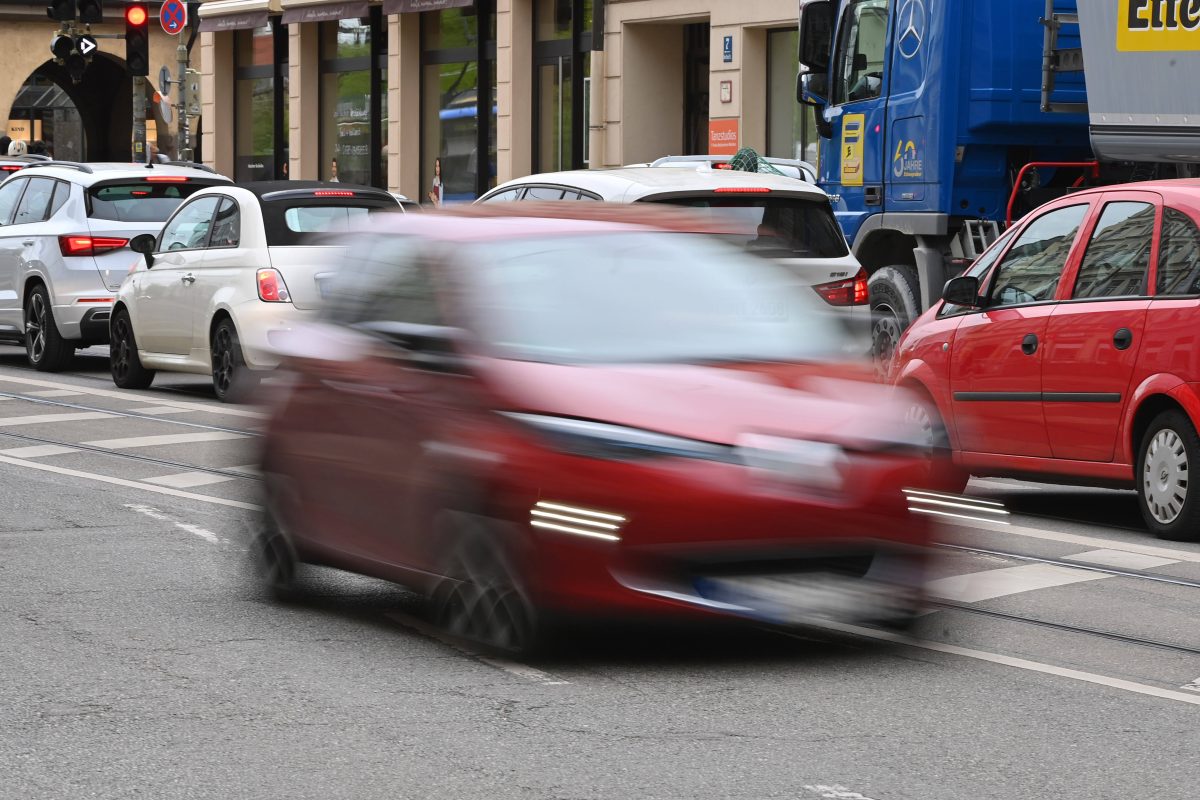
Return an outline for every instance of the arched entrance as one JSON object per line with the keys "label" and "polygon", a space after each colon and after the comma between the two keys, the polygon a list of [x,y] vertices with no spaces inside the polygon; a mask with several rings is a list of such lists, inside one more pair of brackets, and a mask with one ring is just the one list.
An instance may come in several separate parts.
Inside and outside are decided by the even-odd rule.
{"label": "arched entrance", "polygon": [[[43,140],[54,157],[66,160],[101,161],[130,161],[132,150],[132,81],[122,60],[104,53],[97,53],[78,84],[74,83],[64,67],[49,60],[37,68],[26,81],[13,103],[8,120],[29,122],[23,126],[29,138]],[[162,152],[171,152],[170,126],[164,122],[157,103],[152,102],[153,87],[147,79],[147,115],[151,141],[156,130]]]}

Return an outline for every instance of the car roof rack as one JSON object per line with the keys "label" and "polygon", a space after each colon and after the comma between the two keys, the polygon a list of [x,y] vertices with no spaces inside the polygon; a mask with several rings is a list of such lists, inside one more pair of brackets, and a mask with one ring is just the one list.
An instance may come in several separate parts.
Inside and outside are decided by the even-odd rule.
{"label": "car roof rack", "polygon": [[[215,169],[205,164],[191,161],[177,160],[173,160],[165,162],[160,162],[159,165],[164,166],[171,166],[193,168],[214,174],[218,174]],[[152,162],[147,164],[148,169],[156,165]]]}
{"label": "car roof rack", "polygon": [[39,161],[28,164],[24,169],[29,169],[39,167],[59,167],[79,170],[79,171],[93,175],[94,171],[89,165],[83,163],[67,161],[59,161],[51,160],[49,161]]}
{"label": "car roof rack", "polygon": [[[674,155],[662,157],[652,162],[649,166],[654,167],[685,163],[714,164],[728,162],[732,156],[710,155]],[[759,160],[776,167],[789,167],[797,170],[804,180],[811,183],[816,183],[816,169],[809,163],[801,160],[759,156]]]}

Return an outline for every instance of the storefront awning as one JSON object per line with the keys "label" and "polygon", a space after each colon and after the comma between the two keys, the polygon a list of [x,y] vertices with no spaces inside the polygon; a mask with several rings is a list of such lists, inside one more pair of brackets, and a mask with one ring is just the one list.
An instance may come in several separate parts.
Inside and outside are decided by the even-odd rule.
{"label": "storefront awning", "polygon": [[458,7],[472,6],[476,0],[383,0],[383,13],[386,15],[415,12],[434,11]]}
{"label": "storefront awning", "polygon": [[269,16],[280,11],[279,0],[210,0],[201,4],[199,28],[200,32],[217,32],[258,28],[268,24]]}
{"label": "storefront awning", "polygon": [[283,11],[282,22],[286,24],[329,21],[368,16],[368,3],[363,0],[353,0],[349,2],[339,2],[331,3],[325,2],[301,4],[293,2],[287,4]]}

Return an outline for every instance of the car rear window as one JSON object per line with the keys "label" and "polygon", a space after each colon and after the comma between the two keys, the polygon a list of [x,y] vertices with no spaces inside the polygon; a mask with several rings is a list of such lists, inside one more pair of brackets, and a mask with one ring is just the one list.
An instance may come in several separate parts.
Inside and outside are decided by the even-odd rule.
{"label": "car rear window", "polygon": [[203,188],[216,184],[212,182],[190,180],[182,183],[154,183],[139,181],[100,184],[88,190],[89,216],[94,219],[141,223],[165,222],[185,198]]}
{"label": "car rear window", "polygon": [[732,219],[736,222],[740,232],[722,237],[756,255],[771,258],[838,258],[848,255],[849,251],[844,237],[827,203],[788,197],[768,198],[758,194],[717,195],[705,194],[693,196],[674,196],[650,201],[685,207]]}
{"label": "car rear window", "polygon": [[309,243],[314,234],[334,233],[354,229],[375,214],[388,213],[398,213],[402,211],[397,202],[365,198],[355,198],[340,202],[297,200],[266,201],[263,206],[264,221],[266,228],[268,246],[289,246]]}

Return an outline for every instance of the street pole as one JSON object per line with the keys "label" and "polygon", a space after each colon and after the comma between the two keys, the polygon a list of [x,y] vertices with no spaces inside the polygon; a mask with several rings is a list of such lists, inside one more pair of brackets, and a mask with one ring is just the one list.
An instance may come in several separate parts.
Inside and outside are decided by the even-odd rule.
{"label": "street pole", "polygon": [[149,163],[149,152],[147,146],[145,78],[140,76],[133,76],[133,163]]}
{"label": "street pole", "polygon": [[177,84],[178,90],[177,117],[177,160],[188,161],[192,160],[188,114],[187,77],[189,62],[189,52],[181,34],[179,46],[177,48]]}

